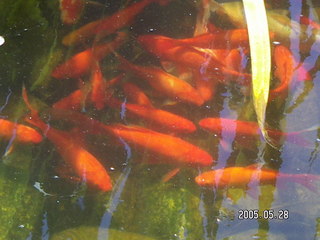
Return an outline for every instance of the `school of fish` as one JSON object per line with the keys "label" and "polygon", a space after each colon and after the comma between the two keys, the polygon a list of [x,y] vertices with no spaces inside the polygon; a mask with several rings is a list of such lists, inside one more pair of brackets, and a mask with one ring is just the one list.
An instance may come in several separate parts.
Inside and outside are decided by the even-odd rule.
{"label": "school of fish", "polygon": [[[58,100],[45,110],[52,120],[67,122],[73,126],[72,131],[63,130],[53,127],[42,119],[41,112],[32,100],[34,97],[29,89],[24,87],[22,95],[29,112],[22,123],[7,119],[0,119],[0,138],[4,141],[12,141],[18,144],[38,144],[46,138],[54,145],[66,165],[84,182],[90,187],[106,192],[112,190],[112,180],[106,168],[107,163],[102,162],[86,147],[86,139],[83,134],[104,137],[118,145],[128,146],[139,154],[149,153],[145,164],[167,164],[176,167],[163,178],[166,182],[184,167],[203,168],[212,168],[216,162],[209,149],[204,149],[191,141],[193,135],[200,131],[220,136],[222,132],[236,135],[240,143],[244,138],[257,142],[262,135],[257,122],[244,119],[231,119],[210,115],[210,110],[201,116],[195,112],[198,108],[204,110],[208,103],[213,104],[217,87],[233,84],[248,88],[251,84],[251,74],[248,68],[249,54],[249,42],[247,29],[230,16],[230,25],[226,28],[216,26],[209,17],[210,1],[200,1],[199,12],[195,27],[194,35],[181,38],[150,33],[132,37],[128,29],[135,21],[136,17],[151,5],[155,4],[162,8],[169,8],[173,0],[141,0],[130,4],[108,16],[85,24],[67,34],[62,40],[63,45],[73,48],[73,55],[54,67],[51,76],[56,81],[64,81],[67,86],[75,82],[75,87],[64,97]],[[288,179],[307,185],[308,180],[319,180],[318,176],[307,174],[286,174],[273,170],[251,166],[235,166],[204,172],[194,179],[199,186],[220,188],[229,187],[241,187],[252,181],[267,184],[281,178]],[[277,43],[272,46],[273,67],[272,84],[269,96],[269,101],[284,101],[288,95],[292,81],[312,80],[311,75],[295,57],[294,54],[284,42],[284,33],[279,33],[278,28],[270,26],[270,36]],[[87,4],[84,0],[60,0],[61,22],[68,25],[77,24]],[[120,54],[122,46],[133,37],[144,53],[157,59],[154,63],[145,65],[128,55]],[[267,129],[269,136],[278,142],[298,136],[299,132],[286,133],[275,129]],[[305,16],[301,16],[300,25],[318,31],[320,24]],[[117,121],[102,120],[95,117],[107,110],[113,112]],[[102,64],[109,58],[113,58],[116,63],[112,70]],[[189,106],[193,113],[178,112],[179,106]],[[226,4],[217,10],[224,16],[228,11]],[[90,110],[96,111],[98,115],[90,116]],[[268,18],[272,18],[271,12]]]}

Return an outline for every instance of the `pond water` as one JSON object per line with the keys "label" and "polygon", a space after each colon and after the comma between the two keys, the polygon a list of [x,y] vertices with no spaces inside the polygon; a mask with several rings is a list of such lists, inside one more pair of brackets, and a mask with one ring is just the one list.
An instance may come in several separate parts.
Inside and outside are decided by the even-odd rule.
{"label": "pond water", "polygon": [[238,1],[172,0],[109,1],[105,0],[84,1],[2,0],[0,4],[0,156],[0,239],[153,239],[158,240],[181,239],[266,239],[271,240],[320,239],[320,158],[319,154],[320,134],[320,76],[319,72],[320,34],[320,9],[316,1],[303,0],[265,1],[269,25],[272,61],[270,94],[266,115],[266,124],[272,143],[267,143],[260,133],[252,101],[250,50],[242,3]]}

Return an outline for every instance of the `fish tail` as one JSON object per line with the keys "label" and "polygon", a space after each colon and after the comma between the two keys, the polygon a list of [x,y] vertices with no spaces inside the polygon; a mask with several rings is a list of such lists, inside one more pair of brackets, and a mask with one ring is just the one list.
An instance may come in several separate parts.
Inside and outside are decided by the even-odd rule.
{"label": "fish tail", "polygon": [[298,133],[288,133],[286,139],[287,141],[306,148],[313,148],[314,146],[314,144],[306,139]]}
{"label": "fish tail", "polygon": [[316,182],[320,181],[320,176],[307,174],[298,174],[300,175],[296,176],[293,178],[294,182],[298,183],[309,189],[310,191],[318,193],[319,191],[316,186],[318,185],[314,182]]}
{"label": "fish tail", "polygon": [[23,86],[22,91],[22,96],[25,103],[28,108],[31,112],[31,117],[30,115],[25,118],[25,121],[40,128],[42,130],[46,128],[46,126],[42,121],[39,116],[39,114],[38,110],[34,108],[31,104],[29,100],[25,86]]}
{"label": "fish tail", "polygon": [[180,172],[180,168],[174,168],[174,169],[170,171],[162,177],[161,181],[164,183],[168,182],[170,180]]}
{"label": "fish tail", "polygon": [[35,108],[34,109],[30,103],[27,93],[25,86],[23,84],[22,92],[22,96],[24,101],[28,108],[31,112],[32,115],[38,115],[38,112]]}

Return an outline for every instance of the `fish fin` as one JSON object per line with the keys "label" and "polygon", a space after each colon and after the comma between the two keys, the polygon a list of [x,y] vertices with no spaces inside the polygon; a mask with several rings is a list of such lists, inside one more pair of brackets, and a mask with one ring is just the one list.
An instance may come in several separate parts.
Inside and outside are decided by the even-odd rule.
{"label": "fish fin", "polygon": [[38,115],[38,111],[34,108],[32,106],[30,103],[27,93],[25,86],[26,85],[23,85],[22,92],[22,96],[24,101],[28,108],[31,112],[33,116],[37,116]]}
{"label": "fish fin", "polygon": [[164,183],[168,182],[170,180],[174,177],[179,173],[181,169],[179,168],[174,168],[174,169],[169,171],[168,173],[163,176],[161,181]]}

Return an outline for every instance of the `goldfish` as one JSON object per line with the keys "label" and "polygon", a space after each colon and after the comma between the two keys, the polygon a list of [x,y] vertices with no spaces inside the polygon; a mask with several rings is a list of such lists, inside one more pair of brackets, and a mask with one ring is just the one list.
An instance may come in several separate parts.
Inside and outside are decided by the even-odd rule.
{"label": "goldfish", "polygon": [[281,95],[285,97],[288,93],[289,87],[289,85],[293,77],[295,65],[294,57],[290,50],[284,46],[280,45],[279,45],[275,47],[274,52],[275,69],[274,74],[280,81],[280,84],[275,88],[270,91],[270,96],[269,94],[270,99],[274,99],[275,98],[279,95]]}
{"label": "goldfish", "polygon": [[118,57],[121,63],[120,68],[126,71],[130,71],[147,81],[154,89],[165,95],[174,99],[178,99],[184,102],[190,103],[199,106],[201,106],[204,102],[202,98],[196,90],[188,83],[164,71],[159,68],[153,67],[146,67],[132,64],[121,56]]}
{"label": "goldfish", "polygon": [[320,24],[316,22],[305,16],[300,16],[300,23],[304,24],[305,25],[311,26],[314,29],[320,30]]}
{"label": "goldfish", "polygon": [[313,180],[320,180],[320,176],[308,174],[291,174],[281,173],[278,171],[264,168],[260,169],[255,164],[245,167],[230,167],[204,172],[195,178],[195,182],[200,186],[221,188],[228,187],[246,187],[250,183],[270,184],[282,179],[287,181],[294,182],[301,184],[313,190],[313,186],[311,184]]}
{"label": "goldfish", "polygon": [[207,72],[216,74],[221,73],[232,76],[237,77],[242,77],[245,79],[251,79],[251,75],[247,73],[240,73],[227,67],[223,62],[216,54],[219,53],[212,50],[195,48],[185,45],[176,45],[176,43],[169,38],[163,36],[157,35],[143,35],[138,37],[139,42],[146,50],[160,58],[162,60],[172,61],[203,72]]}
{"label": "goldfish", "polygon": [[52,105],[53,108],[60,109],[66,109],[79,110],[85,105],[86,95],[83,89],[78,89],[76,90],[67,96],[61,99]]}
{"label": "goldfish", "polygon": [[63,63],[59,65],[53,70],[52,75],[53,77],[58,79],[71,78],[78,78],[85,74],[89,72],[91,68],[93,63],[102,59],[105,57],[118,47],[125,41],[126,37],[125,33],[120,32],[114,40],[103,44],[95,45],[91,48],[89,48],[73,56],[69,59]]}
{"label": "goldfish", "polygon": [[141,127],[132,125],[128,126],[121,124],[116,124],[106,125],[94,119],[77,112],[57,109],[50,109],[48,112],[53,119],[64,119],[93,135],[105,135],[112,136],[123,141],[136,148],[138,151],[151,153],[153,157],[152,163],[165,163],[178,165],[203,166],[208,166],[212,164],[214,160],[210,154],[198,147],[180,138]]}
{"label": "goldfish", "polygon": [[215,93],[216,86],[218,85],[217,77],[220,80],[219,76],[216,76],[204,73],[205,74],[202,74],[198,71],[194,70],[193,73],[195,83],[195,87],[198,92],[201,96],[205,102],[206,102],[212,99]]}
{"label": "goldfish", "polygon": [[181,39],[170,39],[177,44],[183,44],[196,47],[203,48],[227,49],[234,48],[242,47],[246,47],[246,49],[249,45],[249,41],[247,29],[233,29],[229,30],[221,30],[220,32],[216,33],[205,33],[191,38]]}
{"label": "goldfish", "polygon": [[13,139],[16,141],[20,143],[29,144],[27,143],[32,143],[36,144],[41,142],[42,140],[42,135],[36,130],[31,127],[4,119],[0,119],[0,138],[2,138],[6,140],[10,140]]}
{"label": "goldfish", "polygon": [[55,129],[44,123],[40,118],[37,110],[33,109],[29,102],[25,88],[23,91],[23,97],[28,107],[31,111],[31,116],[27,117],[25,120],[29,123],[39,128],[48,139],[55,145],[57,150],[67,164],[69,164],[77,175],[84,181],[88,183],[87,184],[97,188],[102,191],[110,191],[112,188],[112,183],[110,178],[107,172],[101,163],[90,153],[82,146],[78,142],[74,140],[73,136],[63,131]]}
{"label": "goldfish", "polygon": [[139,14],[145,7],[154,2],[162,5],[166,5],[170,0],[143,0],[133,4],[128,7],[102,19],[89,23],[74,31],[70,33],[63,38],[63,44],[67,46],[84,42],[92,37],[96,37],[96,41],[106,36],[116,32],[118,30],[126,26],[132,22],[137,14]]}
{"label": "goldfish", "polygon": [[[240,143],[243,139],[244,136],[247,139],[253,139],[262,136],[262,134],[257,122],[236,120],[224,118],[205,118],[199,121],[199,125],[203,128],[211,132],[218,134],[223,130],[227,133],[232,133],[236,132],[237,136],[241,137]],[[273,129],[267,128],[266,130],[268,134],[271,139],[276,140],[282,140],[282,138],[286,138],[287,141],[304,146],[309,146],[310,144],[308,141],[298,136],[303,131],[291,132],[288,133]]]}
{"label": "goldfish", "polygon": [[[305,43],[299,46],[299,50],[304,53],[310,52],[310,45],[314,44],[319,44],[320,40],[320,29],[314,29],[310,35],[307,30],[307,26],[303,24],[299,24],[298,22],[293,20],[285,14],[281,13],[276,10],[267,10],[267,14],[269,31],[274,33],[274,40],[289,44],[291,42],[290,39],[300,40],[301,43]],[[217,1],[211,0],[211,5],[214,6],[215,12],[220,17],[222,18],[224,22],[228,22],[237,27],[238,28],[246,28],[246,22],[243,9],[243,3],[240,1],[227,2],[219,3]]]}
{"label": "goldfish", "polygon": [[[192,144],[187,142],[180,138],[165,134],[157,132],[144,128],[136,126],[127,126],[119,124],[104,126],[105,130],[115,136],[122,139],[130,145],[132,145],[142,152],[149,151],[153,156],[152,163],[161,163],[162,161],[165,163],[180,165],[189,165],[194,167],[199,166],[208,166],[213,163],[213,159],[207,152]],[[159,157],[161,157],[161,161],[159,162]]]}
{"label": "goldfish", "polygon": [[196,127],[193,122],[185,118],[175,114],[159,109],[142,105],[127,103],[122,103],[116,99],[109,99],[107,104],[112,107],[120,107],[126,111],[129,115],[137,117],[143,120],[147,124],[170,132],[177,133],[191,133],[195,131]]}
{"label": "goldfish", "polygon": [[[103,91],[99,97],[96,93],[92,93],[92,91],[88,90],[83,87],[83,88],[75,90],[67,96],[61,99],[51,106],[55,109],[67,109],[76,111],[81,110],[89,101],[89,103],[93,103],[95,105],[94,101],[98,101],[100,105],[99,104],[99,108],[103,108],[108,98],[108,94],[103,94]],[[110,87],[116,84],[123,78],[123,74],[121,74],[108,81],[101,85],[105,85],[104,91],[108,92]],[[98,93],[102,89],[97,89]],[[101,97],[105,97],[105,99],[101,99]]]}
{"label": "goldfish", "polygon": [[97,110],[100,110],[104,108],[106,99],[106,89],[107,89],[106,85],[107,85],[106,81],[103,77],[100,67],[99,63],[97,62],[95,62],[95,63],[92,70],[91,83],[91,90],[90,99],[93,104]]}
{"label": "goldfish", "polygon": [[85,1],[83,0],[59,0],[59,5],[61,13],[61,21],[65,24],[75,24],[79,19],[83,10],[85,5]]}
{"label": "goldfish", "polygon": [[146,95],[139,87],[132,83],[128,82],[127,82],[122,85],[122,87],[124,92],[129,101],[135,104],[151,107],[153,107],[153,105],[149,98]]}

